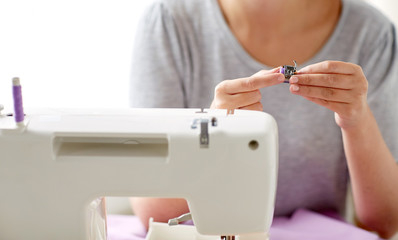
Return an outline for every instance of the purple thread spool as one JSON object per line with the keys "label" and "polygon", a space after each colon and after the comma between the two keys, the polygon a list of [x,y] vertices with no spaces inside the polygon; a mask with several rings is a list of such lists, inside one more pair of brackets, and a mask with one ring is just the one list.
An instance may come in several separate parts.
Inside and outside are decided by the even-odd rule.
{"label": "purple thread spool", "polygon": [[14,109],[14,114],[16,123],[19,124],[23,123],[24,119],[23,105],[22,98],[22,94],[20,82],[19,78],[16,77],[12,79],[13,85],[13,91]]}
{"label": "purple thread spool", "polygon": [[285,66],[287,65],[282,66],[284,67],[280,67],[279,73],[281,73],[285,75],[285,79],[284,83],[289,83],[289,81],[286,77],[285,70]]}
{"label": "purple thread spool", "polygon": [[281,66],[279,72],[283,74],[284,74],[285,78],[284,84],[285,83],[290,83],[289,80],[292,75],[296,74],[297,70],[297,64],[295,60],[293,60],[293,61],[295,65],[293,66],[288,65],[284,65],[282,68]]}

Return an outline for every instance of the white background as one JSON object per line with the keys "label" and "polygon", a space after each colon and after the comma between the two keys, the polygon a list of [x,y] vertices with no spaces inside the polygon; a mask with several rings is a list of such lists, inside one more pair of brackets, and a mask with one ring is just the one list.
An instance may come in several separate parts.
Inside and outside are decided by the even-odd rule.
{"label": "white background", "polygon": [[398,25],[398,1],[396,0],[366,0],[369,2],[373,5],[378,8],[394,22],[397,27]]}
{"label": "white background", "polygon": [[0,103],[6,107],[7,112],[12,112],[11,78],[17,76],[21,78],[25,108],[34,107],[128,107],[128,83],[134,34],[137,21],[149,1],[117,0],[0,0]]}
{"label": "white background", "polygon": [[[117,108],[128,107],[128,83],[130,72],[130,66],[135,29],[138,18],[150,0],[32,0],[0,0],[0,103],[6,106],[7,113],[12,111],[11,78],[17,76],[21,78],[25,108],[36,107],[44,108],[51,107],[100,107]],[[398,22],[398,4],[396,0],[369,0]]]}

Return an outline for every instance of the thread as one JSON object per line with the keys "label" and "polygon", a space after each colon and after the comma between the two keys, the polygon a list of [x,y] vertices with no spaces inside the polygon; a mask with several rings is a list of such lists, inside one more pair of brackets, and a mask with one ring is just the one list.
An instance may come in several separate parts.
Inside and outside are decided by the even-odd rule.
{"label": "thread", "polygon": [[16,123],[22,123],[24,120],[23,104],[22,97],[22,92],[19,78],[16,77],[12,79],[13,85],[13,91],[14,109],[14,116]]}

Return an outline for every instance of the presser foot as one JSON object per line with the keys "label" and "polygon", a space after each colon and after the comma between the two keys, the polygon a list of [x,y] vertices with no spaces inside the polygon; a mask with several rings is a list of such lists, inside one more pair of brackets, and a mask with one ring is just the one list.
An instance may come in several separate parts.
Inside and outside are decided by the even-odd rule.
{"label": "presser foot", "polygon": [[184,214],[178,217],[173,219],[169,219],[168,224],[169,226],[173,226],[177,225],[182,222],[187,221],[192,219],[191,213],[187,213],[185,214]]}

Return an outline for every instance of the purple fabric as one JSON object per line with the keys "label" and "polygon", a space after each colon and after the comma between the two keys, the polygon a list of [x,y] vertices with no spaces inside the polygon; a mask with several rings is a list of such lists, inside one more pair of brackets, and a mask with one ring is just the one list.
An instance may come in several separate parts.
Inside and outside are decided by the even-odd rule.
{"label": "purple fabric", "polygon": [[14,109],[15,121],[18,122],[22,122],[24,119],[23,107],[22,98],[22,94],[21,87],[20,85],[18,86],[13,86],[13,91]]}
{"label": "purple fabric", "polygon": [[[339,219],[337,214],[329,212],[324,213],[327,215],[316,213],[307,210],[299,209],[290,218],[284,217],[279,217],[274,219],[270,232],[270,240],[297,240],[299,239],[312,240],[380,240],[377,235],[358,228]],[[141,240],[145,239],[146,231],[136,216],[109,215],[108,218],[108,240]]]}
{"label": "purple fabric", "polygon": [[335,214],[328,213],[329,217],[318,213],[311,212],[307,210],[300,209],[294,213],[292,217],[288,218],[278,218],[274,219],[270,232],[270,238],[273,240],[294,240],[292,239],[321,240],[379,240],[380,238],[375,234],[358,228],[341,220],[335,219]]}
{"label": "purple fabric", "polygon": [[126,215],[107,215],[107,224],[108,240],[141,240],[145,239],[146,233],[145,229],[141,222],[136,216]]}

